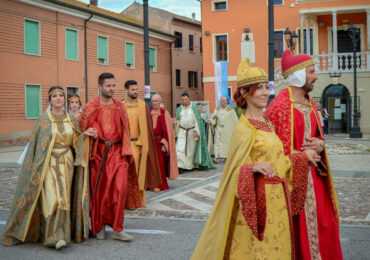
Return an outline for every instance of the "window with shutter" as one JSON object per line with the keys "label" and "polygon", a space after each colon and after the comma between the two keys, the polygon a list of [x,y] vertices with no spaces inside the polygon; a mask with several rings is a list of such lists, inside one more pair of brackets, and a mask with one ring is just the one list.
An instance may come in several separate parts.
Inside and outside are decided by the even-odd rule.
{"label": "window with shutter", "polygon": [[154,73],[156,70],[156,49],[152,48],[149,48],[149,66]]}
{"label": "window with shutter", "polygon": [[40,24],[38,21],[34,21],[26,19],[24,21],[24,53],[27,54],[36,55],[40,55]]}
{"label": "window with shutter", "polygon": [[39,117],[41,108],[40,95],[40,85],[26,85],[25,92],[25,99],[26,103],[25,106],[26,112],[25,110],[26,118],[29,119],[36,119]]}
{"label": "window with shutter", "polygon": [[98,54],[97,52],[98,58],[98,64],[102,64],[107,65],[108,63],[108,41],[107,37],[102,36],[98,36]]}
{"label": "window with shutter", "polygon": [[71,29],[66,28],[65,35],[65,45],[66,43],[65,50],[65,58],[71,60],[78,60],[78,35],[77,30]]}
{"label": "window with shutter", "polygon": [[132,43],[126,42],[125,47],[126,45],[126,66],[131,67],[129,68],[134,68],[134,58],[135,60],[134,51],[134,44]]}

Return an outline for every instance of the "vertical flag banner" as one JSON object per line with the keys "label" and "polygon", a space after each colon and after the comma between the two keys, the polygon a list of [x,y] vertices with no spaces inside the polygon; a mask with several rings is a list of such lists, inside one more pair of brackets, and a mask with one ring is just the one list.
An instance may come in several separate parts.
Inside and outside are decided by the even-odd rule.
{"label": "vertical flag banner", "polygon": [[150,85],[145,85],[145,94],[144,98],[146,99],[150,99],[151,98],[150,95]]}
{"label": "vertical flag banner", "polygon": [[232,103],[228,94],[228,62],[226,61],[222,61],[220,62],[215,62],[214,68],[215,82],[215,95],[216,107],[220,106],[220,102],[221,96],[227,96],[229,100],[229,105]]}

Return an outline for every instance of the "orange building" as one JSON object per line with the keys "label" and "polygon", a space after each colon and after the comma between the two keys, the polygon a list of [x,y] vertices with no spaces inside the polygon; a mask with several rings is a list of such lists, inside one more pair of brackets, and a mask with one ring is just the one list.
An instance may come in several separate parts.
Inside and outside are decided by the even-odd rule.
{"label": "orange building", "polygon": [[[309,53],[313,56],[319,78],[311,95],[315,100],[320,101],[329,111],[329,133],[335,133],[348,132],[352,124],[354,82],[352,53],[353,45],[348,30],[349,24],[354,24],[359,30],[359,42],[356,47],[357,55],[357,77],[358,101],[361,115],[360,126],[363,133],[370,133],[370,105],[367,101],[370,97],[369,81],[370,77],[370,8],[369,0],[334,0],[330,1],[320,0],[274,0],[274,42],[275,92],[277,93],[285,86],[282,80],[280,65],[280,58],[283,51],[287,48],[283,32],[287,27],[297,34],[295,53]],[[236,88],[236,74],[238,65],[242,58],[249,57],[253,65],[261,67],[268,71],[268,10],[267,1],[231,0],[202,0],[202,30],[204,51],[203,56],[204,85],[205,99],[210,101],[211,108],[215,106],[214,75],[214,62],[228,60],[228,79],[230,92],[234,92]]]}
{"label": "orange building", "polygon": [[[202,70],[202,53],[201,22],[195,19],[195,13],[193,13],[193,18],[190,18],[178,15],[159,8],[149,7],[149,23],[150,27],[172,34],[176,36],[176,40],[171,46],[172,87],[172,111],[176,111],[177,107],[181,104],[181,94],[185,91],[187,91],[192,101],[203,101],[203,85],[201,84]],[[135,1],[134,3],[120,13],[139,21],[142,21],[143,13],[143,6]]]}
{"label": "orange building", "polygon": [[[88,5],[74,0],[20,0],[16,1],[2,0],[0,4],[0,21],[1,25],[0,52],[0,142],[4,143],[30,134],[36,118],[45,110],[48,104],[47,90],[53,85],[60,85],[65,89],[67,94],[78,93],[84,103],[98,95],[97,78],[101,72],[112,72],[117,78],[117,91],[115,97],[119,99],[124,99],[124,82],[130,78],[138,81],[140,98],[144,98],[144,61],[143,28],[138,22],[121,14],[111,12],[92,5]],[[163,100],[167,108],[171,108],[171,90],[170,45],[175,39],[171,34],[151,28],[149,32],[150,42],[151,92],[161,92]]]}

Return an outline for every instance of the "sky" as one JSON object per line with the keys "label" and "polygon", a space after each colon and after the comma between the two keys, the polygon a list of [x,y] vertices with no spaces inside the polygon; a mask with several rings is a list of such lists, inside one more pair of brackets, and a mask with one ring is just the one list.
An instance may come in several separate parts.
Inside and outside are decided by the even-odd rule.
{"label": "sky", "polygon": [[[201,21],[200,8],[200,3],[196,0],[148,0],[149,6],[154,7],[160,8],[171,12],[191,18],[192,17],[192,13],[196,13],[196,19]],[[134,0],[98,0],[98,7],[102,8],[119,13],[134,2]],[[89,3],[89,0],[78,0],[85,3]],[[142,5],[142,0],[136,0]]]}

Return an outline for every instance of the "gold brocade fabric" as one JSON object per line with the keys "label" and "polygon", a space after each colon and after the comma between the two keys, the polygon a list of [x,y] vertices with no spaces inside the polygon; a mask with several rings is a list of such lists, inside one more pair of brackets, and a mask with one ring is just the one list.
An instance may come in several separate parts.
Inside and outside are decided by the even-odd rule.
{"label": "gold brocade fabric", "polygon": [[[237,260],[244,259],[292,259],[292,243],[289,217],[283,183],[278,184],[266,184],[265,187],[267,216],[266,221],[266,226],[264,234],[264,238],[261,242],[254,236],[245,219],[241,211],[240,202],[237,202],[232,214],[231,221],[230,231],[228,241],[232,241],[229,247],[225,252],[225,259],[233,259]],[[269,132],[261,130],[257,130],[254,145],[248,158],[246,163],[249,164],[265,161],[273,166],[275,175],[281,178],[286,178],[290,191],[292,188],[292,177],[290,174],[291,163],[288,157],[284,156],[282,144],[274,132]]]}
{"label": "gold brocade fabric", "polygon": [[[65,240],[68,244],[71,240],[71,234],[70,230],[71,226],[70,220],[71,188],[74,166],[74,158],[69,146],[73,144],[73,140],[75,136],[73,128],[68,122],[65,117],[63,123],[57,122],[58,126],[49,166],[47,170],[41,191],[40,202],[43,216],[44,236],[44,246],[54,246],[60,240]],[[59,127],[61,123],[64,127]]]}
{"label": "gold brocade fabric", "polygon": [[[136,172],[139,178],[141,156],[142,144],[141,145],[140,135],[139,114],[138,104],[129,104],[125,103],[125,107],[127,112],[130,126],[131,146],[134,158],[136,168]],[[140,196],[142,201],[142,205],[146,205],[146,197],[145,190],[140,189]]]}

